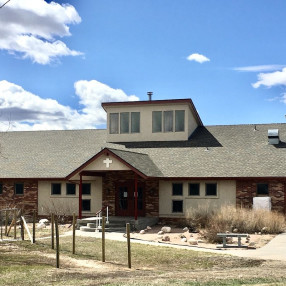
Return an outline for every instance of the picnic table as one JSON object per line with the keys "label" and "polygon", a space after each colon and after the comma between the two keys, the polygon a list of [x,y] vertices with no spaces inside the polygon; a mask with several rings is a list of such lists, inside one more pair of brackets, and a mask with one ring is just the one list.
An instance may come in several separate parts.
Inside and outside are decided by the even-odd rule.
{"label": "picnic table", "polygon": [[[244,237],[248,237],[248,234],[234,233],[217,233],[217,234],[218,237],[222,237],[223,241],[223,243],[222,247],[225,248],[229,247],[236,248],[243,248],[248,246],[246,246],[241,244],[241,238]],[[237,238],[238,241],[237,245],[230,245],[226,243],[228,237],[234,238],[233,237]],[[222,246],[218,246],[216,247],[220,247]]]}

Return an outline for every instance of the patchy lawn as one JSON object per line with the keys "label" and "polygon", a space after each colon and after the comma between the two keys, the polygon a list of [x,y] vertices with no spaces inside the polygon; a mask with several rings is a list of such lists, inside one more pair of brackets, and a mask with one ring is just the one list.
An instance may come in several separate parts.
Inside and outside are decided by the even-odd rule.
{"label": "patchy lawn", "polygon": [[106,263],[101,263],[101,239],[77,237],[76,255],[71,255],[71,237],[61,237],[60,269],[55,269],[55,252],[50,249],[50,240],[40,240],[33,246],[28,241],[8,242],[0,242],[0,285],[104,285],[206,285],[286,285],[286,262],[257,260],[222,255],[197,252],[186,250],[144,245],[132,243],[132,269],[127,269],[127,250],[126,243],[106,240]]}

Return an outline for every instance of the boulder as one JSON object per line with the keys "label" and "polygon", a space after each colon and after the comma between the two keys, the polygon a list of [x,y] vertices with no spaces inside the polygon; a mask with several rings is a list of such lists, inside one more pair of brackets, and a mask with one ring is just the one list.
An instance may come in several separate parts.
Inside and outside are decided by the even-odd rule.
{"label": "boulder", "polygon": [[152,228],[149,226],[147,226],[147,230],[151,230]]}
{"label": "boulder", "polygon": [[140,233],[141,234],[145,234],[145,230],[140,230],[139,234]]}
{"label": "boulder", "polygon": [[190,238],[188,241],[189,244],[192,245],[198,245],[198,243],[196,239]]}
{"label": "boulder", "polygon": [[162,231],[165,233],[170,233],[171,231],[171,227],[167,226],[165,226],[161,228],[161,232]]}
{"label": "boulder", "polygon": [[162,241],[170,241],[170,237],[166,235],[164,237],[163,235]]}
{"label": "boulder", "polygon": [[189,231],[189,229],[190,228],[186,227],[184,228],[183,229],[184,233],[185,232]]}

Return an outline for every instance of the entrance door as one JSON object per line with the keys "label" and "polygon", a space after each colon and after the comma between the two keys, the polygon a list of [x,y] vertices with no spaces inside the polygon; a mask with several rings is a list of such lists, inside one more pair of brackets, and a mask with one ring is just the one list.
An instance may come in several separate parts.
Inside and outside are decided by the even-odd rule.
{"label": "entrance door", "polygon": [[[119,216],[134,216],[135,212],[135,196],[134,183],[123,183],[118,185],[116,189],[116,215]],[[140,184],[138,184],[137,189],[137,212],[138,216],[144,216],[144,205],[143,186]]]}

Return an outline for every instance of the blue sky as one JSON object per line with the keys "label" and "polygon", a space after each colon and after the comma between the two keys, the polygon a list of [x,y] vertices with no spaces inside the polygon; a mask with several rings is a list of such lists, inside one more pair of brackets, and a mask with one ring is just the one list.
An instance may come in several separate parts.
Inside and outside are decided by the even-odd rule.
{"label": "blue sky", "polygon": [[[209,125],[245,124],[285,122],[286,92],[286,1],[246,0],[195,1],[191,0],[111,0],[75,0],[54,2],[41,0],[10,0],[0,11],[0,106],[1,130],[77,129],[86,128],[101,128],[105,126],[105,114],[101,107],[101,101],[147,100],[147,91],[153,91],[153,99],[192,98],[204,124]],[[0,5],[7,1],[0,0]]]}

